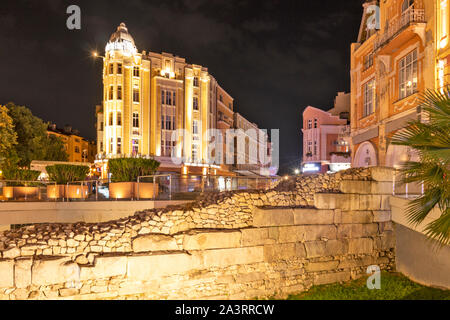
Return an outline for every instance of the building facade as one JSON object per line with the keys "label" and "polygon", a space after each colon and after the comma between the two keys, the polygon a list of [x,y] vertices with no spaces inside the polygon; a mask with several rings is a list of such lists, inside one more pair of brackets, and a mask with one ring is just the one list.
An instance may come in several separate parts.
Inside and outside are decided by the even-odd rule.
{"label": "building facade", "polygon": [[95,141],[90,141],[82,137],[78,131],[67,125],[62,129],[57,128],[55,124],[51,124],[48,126],[47,133],[49,135],[53,135],[59,138],[63,141],[68,158],[68,162],[75,163],[94,163],[96,155],[97,147]]}
{"label": "building facade", "polygon": [[436,84],[438,89],[442,92],[450,83],[450,11],[450,0],[436,0],[436,17],[437,21],[436,40],[436,61],[437,65],[436,72]]}
{"label": "building facade", "polygon": [[233,98],[218,83],[206,67],[187,63],[185,59],[168,53],[138,52],[133,39],[123,22],[112,35],[106,47],[103,70],[104,100],[102,106],[96,106],[98,146],[97,162],[105,164],[109,158],[124,157],[153,157],[161,163],[159,172],[172,172],[202,174],[231,174],[225,163],[220,161],[225,152],[224,143],[216,149],[215,138],[208,135],[211,129],[225,130],[233,127]]}
{"label": "building facade", "polygon": [[[396,132],[407,126],[409,121],[424,118],[420,105],[420,94],[429,89],[435,89],[436,81],[436,24],[440,22],[436,20],[438,4],[448,2],[444,0],[388,0],[384,1],[367,1],[363,6],[363,16],[357,43],[351,45],[351,129],[353,166],[358,167],[381,165],[395,167],[402,162],[413,158],[414,154],[407,148],[390,144],[390,140]],[[375,5],[379,7],[379,26],[374,11]],[[440,34],[445,38],[444,33]]]}
{"label": "building facade", "polygon": [[339,93],[335,101],[335,107],[328,111],[324,111],[315,107],[309,106],[303,111],[303,142],[302,173],[312,173],[332,171],[335,172],[342,170],[347,169],[351,166],[351,156],[349,142],[349,122],[348,117],[350,107],[348,101],[348,94]]}

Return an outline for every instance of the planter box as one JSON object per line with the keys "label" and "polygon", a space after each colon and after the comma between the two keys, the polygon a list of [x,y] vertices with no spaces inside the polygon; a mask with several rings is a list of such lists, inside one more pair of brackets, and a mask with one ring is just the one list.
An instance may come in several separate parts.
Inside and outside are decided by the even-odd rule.
{"label": "planter box", "polygon": [[13,186],[11,187],[3,187],[3,196],[8,199],[39,199],[40,197],[39,187],[27,187],[17,186]]}
{"label": "planter box", "polygon": [[140,199],[152,199],[158,195],[158,184],[148,183],[139,183],[139,187],[137,182],[120,182],[118,183],[109,183],[109,193],[111,199],[127,199],[138,198],[138,194]]}
{"label": "planter box", "polygon": [[74,185],[47,185],[47,198],[50,199],[68,198],[71,199],[84,199],[88,197],[89,191],[88,186]]}

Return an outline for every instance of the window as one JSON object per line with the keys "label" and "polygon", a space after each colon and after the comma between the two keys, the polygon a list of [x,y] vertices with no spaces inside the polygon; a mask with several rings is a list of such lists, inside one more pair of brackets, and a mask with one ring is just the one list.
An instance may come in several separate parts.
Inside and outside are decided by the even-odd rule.
{"label": "window", "polygon": [[198,77],[194,77],[193,84],[194,87],[199,87],[199,78]]}
{"label": "window", "polygon": [[109,100],[113,100],[115,98],[113,97],[114,87],[112,86],[110,86],[109,91]]}
{"label": "window", "polygon": [[308,141],[307,154],[312,155],[312,141]]}
{"label": "window", "polygon": [[103,152],[103,143],[101,140],[100,145],[100,152]]}
{"label": "window", "polygon": [[192,144],[192,161],[195,162],[198,160],[199,149],[199,145],[197,144]]}
{"label": "window", "polygon": [[122,153],[121,150],[121,138],[117,138],[117,154],[121,154]]}
{"label": "window", "polygon": [[228,106],[231,111],[232,109],[232,104],[230,103],[229,102]]}
{"label": "window", "polygon": [[364,70],[366,70],[372,66],[373,64],[373,53],[371,53],[367,55],[364,58]]}
{"label": "window", "polygon": [[100,131],[103,131],[104,124],[103,120],[101,123],[100,121]]}
{"label": "window", "polygon": [[173,104],[171,105],[176,106],[176,92],[173,92],[173,102],[172,100]]}
{"label": "window", "polygon": [[307,123],[307,129],[312,129],[312,120],[308,120]]}
{"label": "window", "polygon": [[132,142],[132,154],[135,155],[139,154],[139,140],[133,139]]}
{"label": "window", "polygon": [[113,126],[113,112],[110,112],[109,115],[109,126]]}
{"label": "window", "polygon": [[365,117],[373,113],[374,111],[374,98],[375,80],[373,79],[364,84],[363,88],[364,100],[363,113],[363,117]]}
{"label": "window", "polygon": [[133,112],[132,122],[133,124],[133,128],[139,128],[139,113],[137,112]]}
{"label": "window", "polygon": [[117,115],[117,126],[122,126],[122,119],[121,112],[118,112]]}
{"label": "window", "polygon": [[414,2],[414,0],[404,0],[402,4],[402,13],[409,9],[413,4]]}
{"label": "window", "polygon": [[314,155],[317,155],[317,141],[314,141]]}
{"label": "window", "polygon": [[449,13],[449,9],[448,0],[441,0],[440,5],[440,48],[442,49],[446,47],[448,43],[449,21],[448,22]]}
{"label": "window", "polygon": [[223,97],[221,94],[219,97],[220,102],[223,102]]}
{"label": "window", "polygon": [[198,126],[198,121],[196,120],[194,120],[193,123],[192,131],[193,135],[198,135],[199,131]]}
{"label": "window", "polygon": [[314,119],[314,128],[317,128],[318,126],[318,119]]}
{"label": "window", "polygon": [[119,63],[117,65],[117,74],[122,74],[122,65],[123,64]]}
{"label": "window", "polygon": [[114,138],[110,138],[110,153],[113,153],[114,147]]}
{"label": "window", "polygon": [[172,105],[172,93],[170,91],[166,91],[166,105]]}
{"label": "window", "polygon": [[109,74],[114,74],[114,64],[110,63],[109,66]]}
{"label": "window", "polygon": [[117,100],[121,100],[122,98],[122,86],[120,85],[118,85],[117,90]]}
{"label": "window", "polygon": [[135,77],[139,77],[140,75],[140,71],[139,67],[134,67],[133,70],[133,76]]}
{"label": "window", "polygon": [[79,146],[75,146],[75,153],[80,153],[80,149]]}
{"label": "window", "polygon": [[415,50],[410,53],[400,60],[399,65],[399,99],[402,99],[416,92],[417,90],[417,78],[418,80],[417,71],[417,50]]}
{"label": "window", "polygon": [[133,88],[133,102],[139,102],[140,100],[140,98],[139,89],[135,88],[134,90]]}
{"label": "window", "polygon": [[198,99],[199,98],[195,97],[193,99],[193,110],[197,110],[198,112],[199,108],[199,104]]}

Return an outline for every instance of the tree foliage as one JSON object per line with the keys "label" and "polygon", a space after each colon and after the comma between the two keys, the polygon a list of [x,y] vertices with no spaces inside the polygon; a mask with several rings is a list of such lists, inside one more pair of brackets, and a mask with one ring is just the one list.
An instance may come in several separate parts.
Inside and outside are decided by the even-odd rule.
{"label": "tree foliage", "polygon": [[420,161],[408,161],[402,166],[403,183],[423,183],[425,191],[423,195],[411,201],[408,210],[408,220],[415,225],[421,224],[434,208],[440,209],[441,213],[440,217],[427,225],[425,231],[428,236],[442,244],[450,244],[450,91],[448,87],[444,93],[436,91],[428,91],[423,95],[421,104],[424,111],[428,117],[427,121],[412,121],[409,126],[395,135],[393,139],[393,144],[411,147],[418,152]]}
{"label": "tree foliage", "polygon": [[75,182],[84,181],[90,169],[88,166],[80,165],[53,165],[48,167],[47,165],[46,170],[49,176],[49,180],[57,183],[58,184],[66,184],[70,182]]}
{"label": "tree foliage", "polygon": [[0,166],[9,160],[14,157],[13,151],[13,147],[17,144],[17,135],[14,129],[13,121],[8,114],[8,109],[4,106],[0,106]]}
{"label": "tree foliage", "polygon": [[59,138],[47,135],[47,129],[48,125],[39,118],[33,115],[29,109],[23,106],[18,106],[12,103],[7,104],[8,113],[13,122],[14,129],[17,135],[17,144],[13,147],[18,158],[18,162],[17,165],[21,167],[29,167],[32,160],[64,161],[67,161],[68,157],[65,151],[63,142]]}
{"label": "tree foliage", "polygon": [[160,164],[158,161],[152,159],[132,158],[119,158],[117,159],[112,159],[108,161],[109,170],[112,175],[111,182],[136,182],[139,176],[147,176],[154,175],[158,168]]}

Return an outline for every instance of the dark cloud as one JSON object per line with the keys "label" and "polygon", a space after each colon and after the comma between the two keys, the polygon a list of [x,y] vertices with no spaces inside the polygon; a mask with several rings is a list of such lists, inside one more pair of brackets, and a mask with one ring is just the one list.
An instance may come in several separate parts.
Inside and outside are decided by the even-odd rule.
{"label": "dark cloud", "polygon": [[[349,75],[350,43],[356,39],[361,13],[361,0],[332,1],[328,0],[156,0],[97,0],[93,1],[37,0],[3,0],[0,9],[0,104],[12,101],[29,106],[35,114],[47,120],[56,121],[60,126],[70,123],[88,137],[95,138],[94,123],[94,106],[102,100],[101,64],[92,60],[89,53],[94,50],[102,51],[110,35],[120,22],[124,21],[135,39],[139,50],[173,53],[186,58],[189,62],[206,66],[226,90],[236,99],[236,110],[264,128],[281,128],[281,159],[286,165],[300,159],[301,149],[300,130],[302,109],[308,105],[330,108],[337,91],[349,91]],[[80,5],[82,12],[82,31],[69,31],[66,27],[66,8],[72,4]]]}

